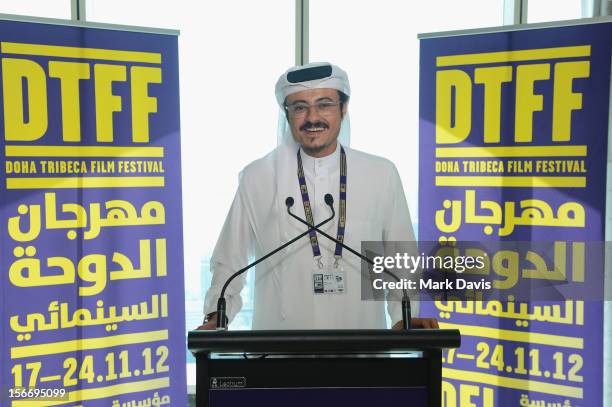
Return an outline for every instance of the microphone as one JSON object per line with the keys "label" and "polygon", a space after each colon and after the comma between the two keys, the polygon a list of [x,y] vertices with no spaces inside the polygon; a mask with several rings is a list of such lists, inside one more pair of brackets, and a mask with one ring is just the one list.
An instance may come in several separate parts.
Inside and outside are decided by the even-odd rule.
{"label": "microphone", "polygon": [[324,197],[324,200],[327,205],[333,210],[333,201],[334,203],[333,197],[331,194],[327,193]]}
{"label": "microphone", "polygon": [[[264,256],[242,268],[230,276],[226,281],[222,288],[217,304],[217,330],[227,330],[226,302],[225,297],[225,291],[233,279],[276,253],[292,244],[303,237],[309,234],[311,230],[315,230],[332,220],[335,216],[335,212],[332,205],[332,215],[315,226],[309,226],[308,230],[304,232],[270,252]],[[291,196],[285,200],[285,204],[289,213],[290,207],[294,204],[294,200]],[[331,201],[333,204],[333,199],[328,193],[325,198],[327,203],[327,196],[331,197]]]}
{"label": "microphone", "polygon": [[[324,196],[324,199],[325,203],[329,206],[332,211],[332,213],[335,213],[333,206],[333,204],[334,200],[332,195],[328,193]],[[292,207],[294,205],[294,201],[293,197],[287,197],[285,201],[285,204],[288,209]]]}
{"label": "microphone", "polygon": [[[355,255],[372,266],[375,263],[369,258],[356,251],[323,231],[319,229],[319,225],[315,226],[311,225],[305,220],[292,213],[290,209],[292,205],[287,205],[287,211],[290,216],[309,227],[308,233],[312,229],[334,242]],[[404,329],[408,330],[411,329],[411,306],[410,299],[405,288],[403,288],[402,309],[402,318]],[[328,193],[324,198],[325,202],[331,209],[333,216],[335,216],[335,212],[333,206],[333,199],[332,195]],[[393,277],[396,281],[400,282],[399,277],[385,268],[383,268],[383,272]],[[291,197],[291,203],[293,203],[293,199]],[[288,197],[286,203],[290,200]]]}

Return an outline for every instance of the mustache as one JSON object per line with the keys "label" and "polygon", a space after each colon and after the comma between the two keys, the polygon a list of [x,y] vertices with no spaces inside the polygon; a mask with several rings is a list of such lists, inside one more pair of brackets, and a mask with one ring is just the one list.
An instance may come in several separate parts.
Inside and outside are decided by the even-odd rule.
{"label": "mustache", "polygon": [[312,122],[308,121],[301,126],[300,125],[300,130],[303,131],[307,130],[311,128],[318,128],[318,127],[327,129],[329,127],[326,123],[319,121]]}

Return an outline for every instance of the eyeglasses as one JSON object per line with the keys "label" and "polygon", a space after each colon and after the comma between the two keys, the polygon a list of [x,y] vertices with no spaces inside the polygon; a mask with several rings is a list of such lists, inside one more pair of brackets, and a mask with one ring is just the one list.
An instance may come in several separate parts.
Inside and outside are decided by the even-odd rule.
{"label": "eyeglasses", "polygon": [[324,116],[328,116],[334,113],[336,107],[340,105],[340,102],[326,101],[322,101],[311,105],[306,103],[299,102],[289,105],[284,106],[292,116],[297,117],[305,116],[311,107],[314,107],[319,114]]}

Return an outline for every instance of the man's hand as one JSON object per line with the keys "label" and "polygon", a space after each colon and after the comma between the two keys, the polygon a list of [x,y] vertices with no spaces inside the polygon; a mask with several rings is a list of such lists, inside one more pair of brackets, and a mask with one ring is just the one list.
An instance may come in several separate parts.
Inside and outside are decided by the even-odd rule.
{"label": "man's hand", "polygon": [[196,330],[215,330],[217,326],[217,315],[213,315],[209,320],[205,320],[203,324],[196,328]]}
{"label": "man's hand", "polygon": [[[411,318],[411,328],[434,329],[439,329],[438,321],[434,318]],[[403,321],[399,321],[393,325],[392,330],[400,330],[404,329]]]}

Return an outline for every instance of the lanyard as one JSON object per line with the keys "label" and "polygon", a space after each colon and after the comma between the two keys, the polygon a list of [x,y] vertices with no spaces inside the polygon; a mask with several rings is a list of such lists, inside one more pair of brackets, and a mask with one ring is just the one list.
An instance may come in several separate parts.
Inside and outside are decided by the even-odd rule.
{"label": "lanyard", "polygon": [[[340,175],[339,198],[339,218],[337,232],[337,240],[342,243],[344,239],[346,220],[346,194],[347,174],[346,153],[341,145],[340,150],[341,155],[340,162]],[[297,156],[298,168],[297,172],[303,204],[307,222],[311,225],[315,225],[310,202],[301,158],[300,149],[298,149]],[[321,253],[316,232],[314,229],[309,232],[310,241],[313,253],[313,257],[317,260],[318,265],[322,268],[323,264],[321,258]],[[337,267],[342,256],[342,246],[336,242],[334,255],[335,259],[334,267]]]}

